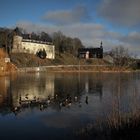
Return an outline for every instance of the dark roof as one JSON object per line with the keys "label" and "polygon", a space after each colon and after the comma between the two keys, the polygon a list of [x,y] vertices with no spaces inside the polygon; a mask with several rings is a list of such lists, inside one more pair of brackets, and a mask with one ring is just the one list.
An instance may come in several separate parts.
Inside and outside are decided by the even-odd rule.
{"label": "dark roof", "polygon": [[86,51],[92,52],[101,51],[103,49],[101,48],[80,48],[79,47],[78,52],[88,52]]}

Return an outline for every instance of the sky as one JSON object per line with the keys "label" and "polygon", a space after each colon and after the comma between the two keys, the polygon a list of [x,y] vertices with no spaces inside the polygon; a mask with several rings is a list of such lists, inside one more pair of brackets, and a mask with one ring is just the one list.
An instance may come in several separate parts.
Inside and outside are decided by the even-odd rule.
{"label": "sky", "polygon": [[17,26],[22,28],[30,32],[34,32],[38,33],[44,31],[50,34],[54,32],[61,31],[64,35],[69,36],[74,38],[78,37],[87,48],[91,46],[95,47],[99,47],[102,40],[103,44],[104,51],[109,51],[115,47],[122,46],[128,50],[130,54],[136,57],[140,57],[140,7],[140,0],[1,0],[0,7],[0,27],[14,28]]}

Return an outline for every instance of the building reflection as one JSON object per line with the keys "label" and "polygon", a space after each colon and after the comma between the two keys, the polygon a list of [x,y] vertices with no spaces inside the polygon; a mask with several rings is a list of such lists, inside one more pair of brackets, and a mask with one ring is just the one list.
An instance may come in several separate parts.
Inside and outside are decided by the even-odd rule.
{"label": "building reflection", "polygon": [[0,77],[0,113],[6,113],[4,112],[9,111],[10,101],[11,103],[10,99],[11,101],[11,98],[9,94],[8,95],[8,91],[10,84],[10,82],[9,77]]}
{"label": "building reflection", "polygon": [[38,76],[40,75],[33,76],[33,77],[29,75],[29,77],[20,77],[15,81],[12,84],[11,93],[12,91],[12,96],[13,106],[19,106],[20,104],[19,100],[20,101],[24,102],[29,101],[37,100],[41,102],[41,101],[45,100],[49,97],[53,97],[54,95],[54,75],[50,75],[46,77]]}
{"label": "building reflection", "polygon": [[[3,77],[0,78],[0,113],[5,110],[16,111],[21,110],[22,107],[26,108],[27,107],[39,107],[41,110],[46,107],[52,102],[51,107],[56,110],[60,109],[60,105],[69,107],[68,106],[73,102],[79,102],[80,104],[81,96],[85,94],[86,95],[86,99],[88,102],[88,97],[87,97],[90,93],[90,95],[99,97],[99,99],[102,99],[102,89],[103,87],[101,82],[97,79],[93,80],[89,75],[83,75],[79,79],[79,76],[73,74],[69,74],[64,76],[60,74],[59,75],[55,74],[50,74],[46,76],[45,74],[38,73],[34,74],[26,74],[15,77],[14,79],[10,77],[9,78]],[[3,109],[6,107],[8,109]]]}
{"label": "building reflection", "polygon": [[101,100],[103,95],[103,94],[102,90],[103,92],[103,86],[101,81],[97,79],[96,79],[94,82],[92,78],[91,80],[91,77],[87,75],[87,77],[86,75],[84,82],[85,80],[85,87],[83,92],[85,92],[85,94],[92,94],[94,96],[98,96]]}
{"label": "building reflection", "polygon": [[8,84],[6,83],[8,83],[6,79],[6,77],[2,77],[0,80],[0,90],[1,88],[0,93],[0,106],[4,103],[7,96],[7,88]]}

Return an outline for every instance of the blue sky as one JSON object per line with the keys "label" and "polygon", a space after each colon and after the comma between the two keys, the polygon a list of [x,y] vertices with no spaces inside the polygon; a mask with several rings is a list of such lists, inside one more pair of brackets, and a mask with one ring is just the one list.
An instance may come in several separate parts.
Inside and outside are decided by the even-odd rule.
{"label": "blue sky", "polygon": [[140,14],[139,16],[140,10],[140,0],[23,0],[1,0],[0,9],[0,27],[6,27],[13,28],[17,26],[21,27],[30,32],[34,31],[35,32],[39,32],[44,31],[50,34],[54,32],[61,31],[67,36],[76,37],[80,38],[84,45],[89,46],[98,47],[101,41],[103,41],[104,50],[108,51],[109,50],[117,46],[122,46],[129,49],[129,51],[134,55],[140,56]]}

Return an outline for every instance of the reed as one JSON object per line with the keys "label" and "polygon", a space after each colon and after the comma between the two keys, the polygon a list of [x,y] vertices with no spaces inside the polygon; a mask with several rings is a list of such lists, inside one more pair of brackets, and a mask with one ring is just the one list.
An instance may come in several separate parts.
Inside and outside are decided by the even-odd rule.
{"label": "reed", "polygon": [[[139,92],[135,86],[134,87],[132,92],[134,93],[130,96],[129,106],[127,111],[126,111],[122,109],[121,90],[122,90],[121,85],[120,78],[118,78],[118,80],[117,91],[113,91],[115,92],[115,96],[113,100],[112,99],[112,103],[110,106],[112,107],[110,113],[106,115],[105,119],[96,120],[96,122],[90,124],[90,130],[88,131],[87,127],[83,128],[82,129],[81,133],[78,134],[81,136],[85,136],[85,138],[88,137],[89,139],[97,137],[95,138],[100,139],[100,138],[107,139],[127,139],[125,140],[134,139],[140,139],[140,106],[139,102],[140,102]],[[127,108],[126,105],[125,108]]]}

